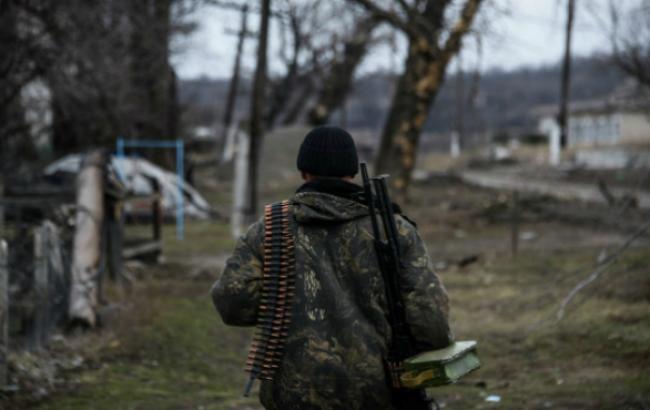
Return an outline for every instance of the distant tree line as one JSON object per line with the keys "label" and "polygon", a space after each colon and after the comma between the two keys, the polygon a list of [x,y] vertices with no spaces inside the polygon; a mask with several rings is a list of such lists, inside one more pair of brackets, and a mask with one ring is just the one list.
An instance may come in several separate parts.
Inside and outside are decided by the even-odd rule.
{"label": "distant tree line", "polygon": [[627,3],[628,9],[623,2],[610,1],[610,37],[612,45],[612,59],[625,73],[634,78],[645,88],[646,92],[650,92],[650,0],[637,0]]}
{"label": "distant tree line", "polygon": [[[492,70],[480,74],[480,78],[466,77],[467,89],[463,97],[466,111],[466,128],[469,133],[497,133],[511,129],[531,129],[537,126],[536,108],[556,103],[559,97],[560,63],[535,67],[525,67],[508,71]],[[347,126],[354,129],[367,129],[375,132],[378,138],[386,116],[398,77],[396,73],[376,72],[356,77],[346,102],[345,113]],[[571,97],[575,101],[605,98],[624,82],[627,77],[613,66],[605,56],[574,57]],[[222,106],[225,101],[228,79],[213,79],[208,77],[179,81],[179,101],[186,109],[188,123],[199,125],[212,125],[216,118],[213,106]],[[451,73],[440,91],[437,105],[432,108],[423,129],[426,133],[448,133],[454,130],[458,95],[455,88],[458,73]],[[241,95],[237,107],[241,117],[246,114],[251,79],[243,78],[241,86]],[[330,121],[340,124],[342,107],[332,113]],[[477,94],[472,93],[474,86],[478,89]]]}

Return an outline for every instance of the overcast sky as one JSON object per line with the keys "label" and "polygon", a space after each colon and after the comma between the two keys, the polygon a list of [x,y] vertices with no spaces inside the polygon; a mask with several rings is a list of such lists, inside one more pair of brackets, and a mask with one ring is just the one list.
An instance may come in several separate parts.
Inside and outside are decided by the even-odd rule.
{"label": "overcast sky", "polygon": [[[498,18],[492,18],[488,35],[484,38],[482,59],[480,63],[481,69],[501,68],[505,69],[558,62],[563,53],[564,29],[566,18],[566,0],[492,0],[498,11]],[[175,45],[176,52],[172,61],[182,79],[205,76],[226,78],[230,76],[235,50],[235,37],[225,34],[225,30],[236,30],[239,25],[238,13],[205,6],[196,18],[199,27],[192,35]],[[578,9],[576,15],[573,48],[575,55],[588,55],[598,51],[606,52],[609,46],[602,24],[595,16],[603,16],[607,9],[607,0],[576,0]],[[359,70],[361,74],[379,69],[401,70],[404,50],[403,44],[396,53],[387,47],[379,47],[368,56]],[[475,41],[469,39],[463,56],[464,66],[475,70],[477,63]],[[249,41],[243,66],[249,70],[253,70],[255,47],[253,41]],[[278,46],[277,36],[271,33],[271,70],[279,70],[280,66],[272,58]],[[252,28],[257,26],[255,19],[251,18],[249,23]]]}

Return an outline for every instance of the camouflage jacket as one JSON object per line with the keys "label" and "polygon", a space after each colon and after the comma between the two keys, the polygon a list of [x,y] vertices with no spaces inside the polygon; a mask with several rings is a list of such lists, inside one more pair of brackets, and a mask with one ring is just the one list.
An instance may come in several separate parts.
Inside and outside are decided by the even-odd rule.
{"label": "camouflage jacket", "polygon": [[[378,266],[367,207],[361,203],[345,197],[317,191],[301,189],[291,200],[296,248],[296,291],[284,357],[273,381],[261,383],[261,403],[268,409],[392,409],[390,391],[385,380],[383,358],[387,355],[390,333],[383,282]],[[448,299],[444,287],[433,271],[431,262],[424,244],[413,225],[398,214],[397,221],[404,266],[401,284],[408,322],[419,351],[445,347],[453,340],[448,324]],[[256,322],[260,295],[264,226],[261,221],[254,224],[237,244],[233,255],[228,259],[224,272],[212,289],[213,301],[224,322],[235,326],[254,326]]]}

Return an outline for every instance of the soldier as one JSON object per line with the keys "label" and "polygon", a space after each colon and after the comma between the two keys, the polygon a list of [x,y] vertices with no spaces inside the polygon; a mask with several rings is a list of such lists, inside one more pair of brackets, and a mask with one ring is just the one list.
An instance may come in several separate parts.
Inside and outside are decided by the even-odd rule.
{"label": "soldier", "polygon": [[[300,148],[296,164],[305,182],[289,201],[290,225],[295,244],[295,293],[291,305],[291,322],[287,329],[283,355],[271,381],[261,381],[260,400],[266,409],[426,409],[429,405],[422,400],[416,391],[392,390],[386,378],[385,363],[391,331],[387,316],[385,291],[374,247],[370,220],[361,187],[352,182],[358,171],[357,151],[352,136],[338,127],[324,126],[316,128],[307,134]],[[400,282],[407,320],[417,351],[444,348],[453,341],[448,322],[448,297],[442,284],[434,272],[426,248],[415,227],[395,206],[403,266]],[[212,288],[213,301],[224,322],[234,326],[256,326],[261,304],[265,227],[262,220],[252,225],[239,241],[220,278]]]}

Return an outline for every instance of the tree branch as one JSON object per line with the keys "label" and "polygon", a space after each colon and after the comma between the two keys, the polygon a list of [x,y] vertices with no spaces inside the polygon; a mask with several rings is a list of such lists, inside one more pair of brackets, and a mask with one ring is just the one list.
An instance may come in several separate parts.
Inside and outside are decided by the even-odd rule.
{"label": "tree branch", "polygon": [[396,0],[399,5],[402,9],[409,17],[409,18],[417,12],[410,6],[410,4],[409,6],[405,0]]}
{"label": "tree branch", "polygon": [[443,58],[450,58],[460,49],[463,36],[471,29],[472,23],[476,15],[483,0],[467,0],[464,5],[459,18],[449,35],[442,50]]}
{"label": "tree branch", "polygon": [[581,290],[593,282],[615,262],[618,261],[620,255],[636,240],[644,234],[650,229],[650,222],[647,222],[625,241],[616,251],[600,262],[594,271],[585,279],[576,285],[569,293],[562,302],[557,314],[556,322],[560,321],[564,318],[567,306]]}
{"label": "tree branch", "polygon": [[417,36],[418,32],[408,22],[403,20],[395,13],[386,10],[378,6],[371,0],[351,0],[354,2],[362,6],[376,18],[389,24],[402,31],[409,36]]}
{"label": "tree branch", "polygon": [[[206,4],[210,5],[224,9],[236,11],[241,11],[244,7],[248,7],[250,12],[260,14],[262,10],[258,7],[254,8],[250,8],[246,2],[242,2],[223,0],[206,0]],[[269,13],[270,16],[276,18],[283,18],[284,16],[282,13],[271,10]]]}
{"label": "tree branch", "polygon": [[452,0],[440,0],[432,1],[430,0],[426,2],[424,9],[422,13],[423,16],[431,26],[441,28],[444,26],[444,17],[445,11],[449,5]]}

